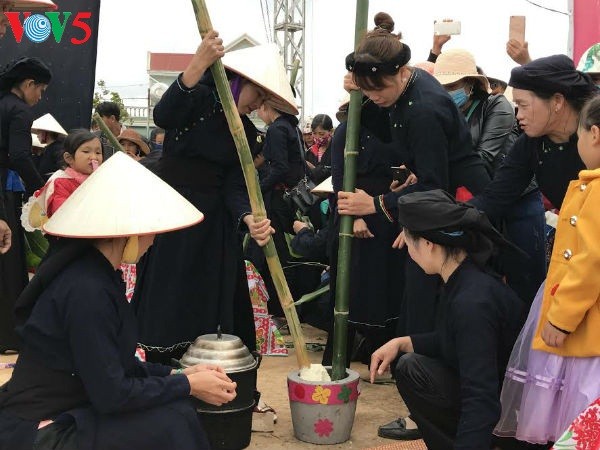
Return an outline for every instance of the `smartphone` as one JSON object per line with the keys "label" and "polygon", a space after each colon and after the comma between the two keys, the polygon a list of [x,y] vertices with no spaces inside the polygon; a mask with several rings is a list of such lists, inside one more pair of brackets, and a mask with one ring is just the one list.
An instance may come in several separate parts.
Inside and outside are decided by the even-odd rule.
{"label": "smartphone", "polygon": [[392,178],[394,181],[398,181],[401,185],[405,183],[410,175],[410,170],[406,168],[402,167],[391,167],[392,171]]}
{"label": "smartphone", "polygon": [[457,35],[461,34],[461,21],[447,21],[437,20],[434,25],[434,35]]}
{"label": "smartphone", "polygon": [[521,43],[525,43],[525,28],[526,20],[525,16],[510,16],[509,29],[509,40],[514,39]]}

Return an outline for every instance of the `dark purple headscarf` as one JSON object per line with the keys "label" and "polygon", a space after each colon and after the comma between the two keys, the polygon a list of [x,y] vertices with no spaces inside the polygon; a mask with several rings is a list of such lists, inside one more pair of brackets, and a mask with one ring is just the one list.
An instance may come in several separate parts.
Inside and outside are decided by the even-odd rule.
{"label": "dark purple headscarf", "polygon": [[230,86],[231,90],[234,100],[236,106],[237,106],[243,85],[244,80],[241,76],[237,75],[233,75],[235,76],[230,80]]}

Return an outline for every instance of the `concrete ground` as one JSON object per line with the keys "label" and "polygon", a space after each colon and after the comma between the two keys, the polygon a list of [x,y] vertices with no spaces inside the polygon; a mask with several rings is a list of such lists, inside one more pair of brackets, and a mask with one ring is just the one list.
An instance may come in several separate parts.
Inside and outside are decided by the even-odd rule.
{"label": "concrete ground", "polygon": [[[276,411],[278,419],[274,432],[253,432],[249,449],[264,450],[295,449],[311,450],[324,448],[325,446],[305,443],[297,440],[293,434],[287,391],[287,373],[298,368],[294,352],[290,348],[290,355],[286,357],[264,357],[258,373],[258,388],[262,393],[262,399]],[[327,446],[333,449],[361,449],[389,444],[395,442],[377,437],[377,427],[407,413],[406,409],[393,383],[377,384],[372,385],[367,381],[361,381],[361,395],[358,401],[354,424],[350,440],[342,444]],[[325,333],[303,324],[306,342],[324,344],[326,337]],[[367,366],[359,363],[353,363],[351,368],[359,372],[362,380],[368,380]],[[8,369],[0,369],[0,385],[9,379],[12,371]],[[312,363],[320,363],[323,352],[308,352]],[[0,356],[0,363],[12,362],[16,361],[16,356]]]}

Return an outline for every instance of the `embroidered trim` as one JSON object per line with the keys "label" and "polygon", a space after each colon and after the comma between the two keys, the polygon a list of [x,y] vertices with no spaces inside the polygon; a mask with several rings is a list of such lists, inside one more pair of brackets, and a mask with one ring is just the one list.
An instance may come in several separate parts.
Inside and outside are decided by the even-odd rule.
{"label": "embroidered trim", "polygon": [[393,222],[394,221],[393,218],[390,213],[385,206],[384,201],[384,197],[385,196],[381,195],[377,197],[381,210],[387,218],[389,222]]}
{"label": "embroidered trim", "polygon": [[188,88],[181,84],[180,79],[181,75],[176,78],[176,82],[180,90],[185,93],[191,93],[195,91],[196,89],[195,87],[191,88]]}

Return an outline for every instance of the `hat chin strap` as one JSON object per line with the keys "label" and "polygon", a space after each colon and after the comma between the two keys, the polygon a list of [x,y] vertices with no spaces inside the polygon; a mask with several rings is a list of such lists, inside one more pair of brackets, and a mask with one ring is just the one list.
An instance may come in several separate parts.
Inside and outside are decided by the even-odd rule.
{"label": "hat chin strap", "polygon": [[139,241],[138,236],[130,236],[127,240],[126,244],[124,248],[122,256],[121,261],[126,264],[133,264],[137,263],[138,254],[139,248]]}

